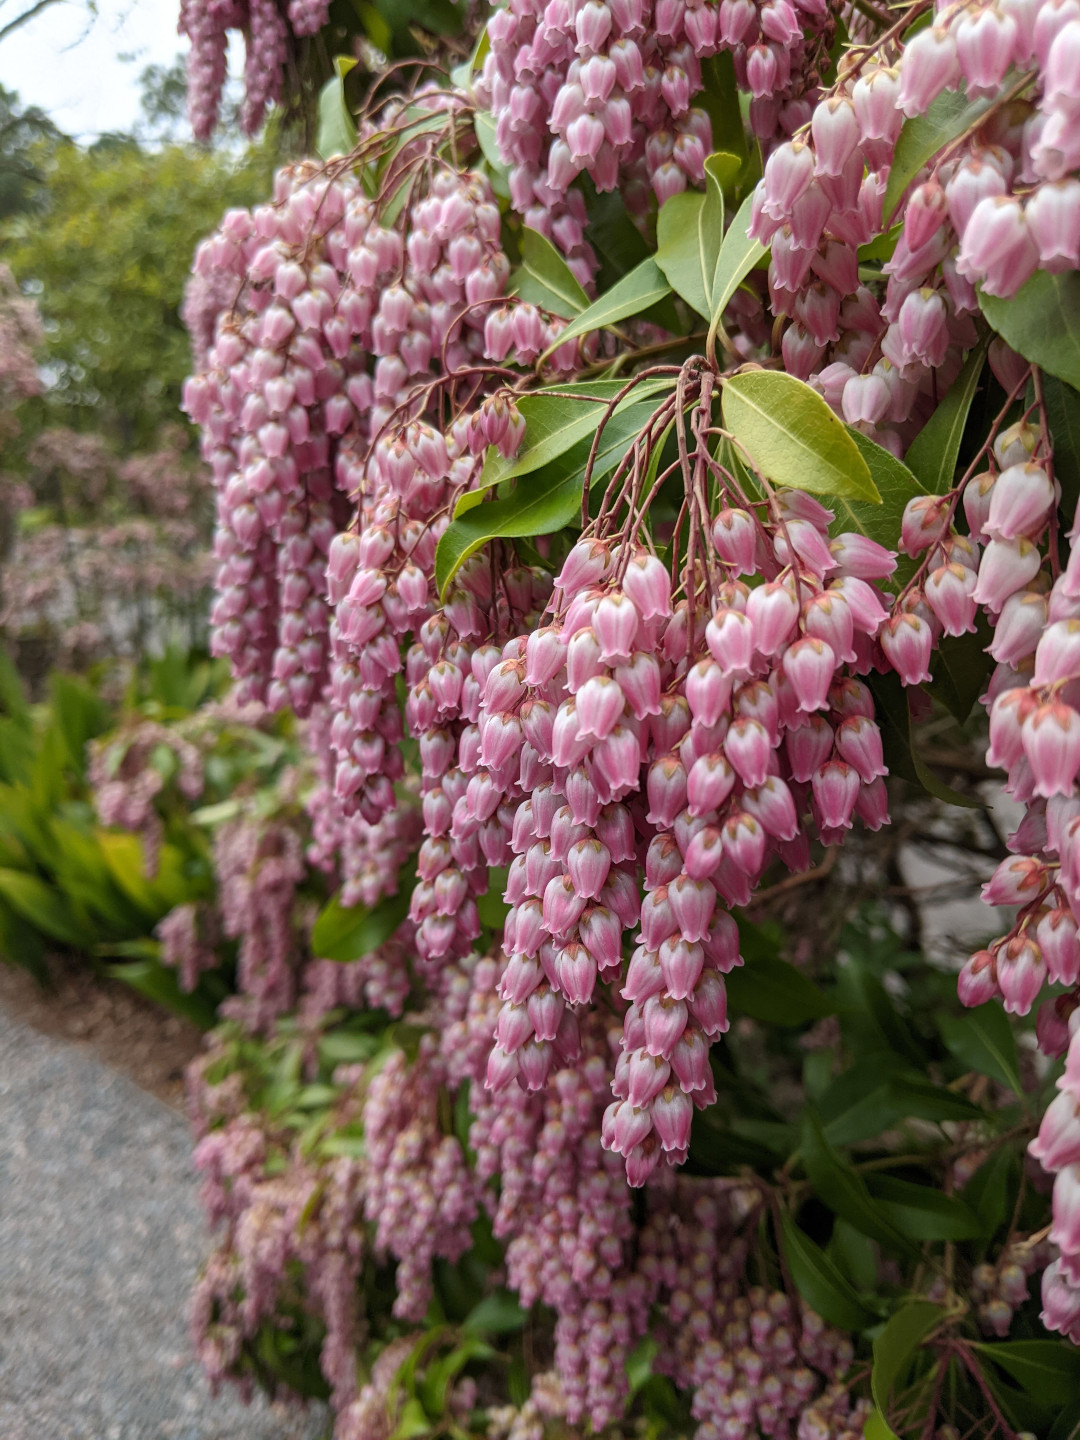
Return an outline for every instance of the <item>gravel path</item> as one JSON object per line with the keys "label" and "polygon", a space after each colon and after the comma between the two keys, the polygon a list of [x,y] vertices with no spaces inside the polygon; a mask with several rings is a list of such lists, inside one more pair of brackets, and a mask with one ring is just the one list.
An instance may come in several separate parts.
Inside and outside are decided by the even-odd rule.
{"label": "gravel path", "polygon": [[184,1318],[187,1293],[207,1243],[189,1162],[190,1142],[181,1116],[79,1047],[31,1030],[0,1007],[0,1435],[6,1440],[312,1440],[326,1431],[323,1416],[286,1410],[259,1399],[249,1407],[227,1392],[213,1400],[189,1351]]}

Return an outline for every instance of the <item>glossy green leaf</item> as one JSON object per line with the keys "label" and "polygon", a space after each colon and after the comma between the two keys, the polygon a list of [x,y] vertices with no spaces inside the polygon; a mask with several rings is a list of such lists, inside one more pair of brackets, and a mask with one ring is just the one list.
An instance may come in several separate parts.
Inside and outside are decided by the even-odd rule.
{"label": "glossy green leaf", "polygon": [[824,992],[794,966],[775,955],[764,954],[753,958],[750,963],[731,971],[725,978],[729,1004],[733,1014],[744,1014],[763,1023],[789,1027],[799,1027],[833,1012],[836,1006]]}
{"label": "glossy green leaf", "polygon": [[722,400],[724,423],[761,472],[778,485],[825,495],[879,503],[881,498],[874,484],[868,466],[850,433],[817,392],[800,380],[785,373],[756,370],[736,374],[723,385]]}
{"label": "glossy green leaf", "polygon": [[864,1440],[897,1440],[895,1433],[888,1424],[879,1410],[875,1408],[867,1418],[863,1432]]}
{"label": "glossy green leaf", "polygon": [[819,1117],[811,1107],[804,1111],[800,1133],[799,1154],[804,1168],[819,1199],[837,1215],[841,1216],[863,1234],[896,1252],[915,1252],[915,1248],[904,1234],[874,1202],[864,1180],[845,1159],[830,1145]]}
{"label": "glossy green leaf", "polygon": [[789,1216],[783,1215],[780,1224],[780,1240],[789,1272],[796,1287],[807,1304],[827,1321],[846,1331],[861,1331],[873,1322],[873,1316],[863,1305],[854,1289],[826,1253],[801,1230]]}
{"label": "glossy green leaf", "polygon": [[372,908],[364,906],[343,907],[336,896],[319,913],[312,931],[312,950],[316,958],[348,963],[364,956],[390,939],[408,915],[411,894],[415,884],[415,867],[412,863],[399,873],[397,894],[386,897]]}
{"label": "glossy green leaf", "polygon": [[[871,1389],[882,1427],[880,1433],[892,1436],[893,1432],[883,1417],[888,1414],[893,1391],[902,1380],[922,1342],[943,1317],[944,1312],[940,1306],[928,1301],[916,1300],[905,1305],[894,1314],[874,1341]],[[866,1435],[872,1434],[868,1425]]]}
{"label": "glossy green leaf", "polygon": [[494,117],[487,111],[477,111],[473,120],[475,134],[482,153],[487,164],[492,173],[502,177],[506,176],[506,167],[499,152],[496,140],[496,130]]}
{"label": "glossy green leaf", "polygon": [[947,144],[959,136],[991,107],[994,96],[970,101],[964,91],[945,91],[938,96],[925,114],[909,118],[904,122],[894,151],[882,207],[883,221],[888,223],[908,187],[930,159]]}
{"label": "glossy green leaf", "polygon": [[766,252],[766,247],[748,235],[753,199],[752,194],[747,196],[728,227],[719,251],[714,269],[711,293],[712,311],[722,313],[742,282]]}
{"label": "glossy green leaf", "polygon": [[875,1172],[867,1176],[868,1189],[881,1214],[906,1235],[917,1241],[965,1240],[974,1238],[983,1233],[983,1226],[978,1216],[958,1197],[947,1195],[939,1189]]}
{"label": "glossy green leaf", "polygon": [[[906,465],[885,449],[853,427],[844,426],[866,464],[874,486],[881,498],[876,504],[835,496],[828,502],[836,517],[835,532],[844,530],[860,533],[889,549],[895,549],[900,532],[903,512],[909,500],[914,496],[924,492],[924,487]],[[878,583],[885,589],[898,589],[896,575]]]}
{"label": "glossy green leaf", "polygon": [[964,1065],[1005,1085],[1017,1094],[1023,1094],[1023,1089],[1018,1066],[1018,1055],[1015,1034],[1003,1010],[995,1003],[986,1003],[957,1016],[942,1014],[937,1017],[937,1024],[947,1047]]}
{"label": "glossy green leaf", "polygon": [[513,279],[512,290],[522,299],[565,319],[573,319],[589,306],[588,296],[555,246],[537,230],[527,226],[522,231],[522,262]]}
{"label": "glossy green leaf", "polygon": [[436,551],[435,577],[440,596],[444,597],[448,585],[463,563],[486,544],[497,538],[519,538],[550,534],[562,529],[580,515],[585,456],[582,463],[553,482],[546,470],[524,477],[507,497],[479,504],[455,518],[439,540]]}
{"label": "glossy green leaf", "polygon": [[670,294],[671,288],[651,255],[572,320],[560,333],[557,340],[547,353],[573,338],[615,325],[621,320],[637,316]]}
{"label": "glossy green leaf", "polygon": [[[502,457],[493,446],[489,450],[477,489],[468,493],[458,505],[456,515],[472,507],[479,492],[539,469],[561,456],[579,442],[595,435],[608,405],[626,386],[626,381],[605,380],[574,383],[524,394],[516,402],[526,424],[524,439],[516,457]],[[659,377],[636,385],[616,407],[609,425],[625,412],[646,399],[673,388],[672,381]],[[629,435],[621,428],[622,444],[624,451]]]}
{"label": "glossy green leaf", "polygon": [[687,190],[669,198],[660,209],[657,221],[658,244],[655,260],[673,290],[679,295],[705,320],[710,320],[712,312],[710,294],[719,246],[709,254],[702,254],[700,232],[706,197],[700,192]]}
{"label": "glossy green leaf", "polygon": [[1028,1393],[1051,1406],[1065,1405],[1075,1400],[1080,1389],[1080,1350],[1062,1341],[1046,1340],[1017,1340],[1000,1342],[970,1342],[972,1347],[1006,1372]]}
{"label": "glossy green leaf", "polygon": [[319,156],[324,160],[349,154],[357,144],[357,130],[355,121],[346,101],[344,84],[346,75],[358,63],[352,56],[337,56],[334,61],[335,74],[325,83],[320,92],[318,103],[318,117],[315,148]]}
{"label": "glossy green leaf", "polygon": [[990,325],[1023,357],[1080,390],[1080,275],[1075,270],[1053,275],[1039,270],[1014,296],[1005,299],[979,294],[980,306]]}
{"label": "glossy green leaf", "polygon": [[905,457],[907,465],[928,492],[942,496],[954,487],[957,460],[963,433],[985,362],[987,346],[985,340],[970,352],[960,373],[941,402],[909,448]]}

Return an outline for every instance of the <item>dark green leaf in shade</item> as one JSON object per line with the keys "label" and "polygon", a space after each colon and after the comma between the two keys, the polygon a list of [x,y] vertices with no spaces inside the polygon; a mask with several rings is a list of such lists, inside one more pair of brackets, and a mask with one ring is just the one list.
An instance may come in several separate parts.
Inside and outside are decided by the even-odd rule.
{"label": "dark green leaf in shade", "polygon": [[929,493],[943,495],[954,487],[957,461],[964,429],[984,366],[988,342],[984,340],[970,352],[959,375],[907,451],[906,464]]}
{"label": "dark green leaf in shade", "polygon": [[1018,1066],[1018,1055],[1014,1032],[1004,1012],[996,1002],[988,1002],[956,1016],[943,1013],[937,1017],[938,1028],[947,1047],[964,1065],[1001,1083],[1018,1094],[1023,1094],[1023,1089]]}
{"label": "dark green leaf in shade", "polygon": [[1043,374],[1042,381],[1047,418],[1053,442],[1053,459],[1054,475],[1062,489],[1061,511],[1071,520],[1080,501],[1080,392],[1051,374]]}
{"label": "dark green leaf in shade", "polygon": [[846,1220],[862,1233],[895,1252],[917,1254],[917,1247],[873,1200],[865,1182],[846,1159],[830,1145],[819,1117],[811,1107],[803,1112],[798,1154],[818,1198],[832,1211]]}
{"label": "dark green leaf in shade", "polygon": [[499,1289],[484,1297],[474,1308],[465,1319],[462,1327],[467,1333],[481,1335],[494,1335],[514,1333],[524,1327],[526,1315],[516,1297],[509,1290]]}
{"label": "dark green leaf in shade", "polygon": [[822,495],[880,503],[881,498],[873,482],[868,466],[845,424],[830,410],[824,399],[807,384],[785,373],[759,370],[739,372],[724,384],[722,396],[723,422],[760,471],[777,484]]}
{"label": "dark green leaf in shade", "polygon": [[1010,1219],[1014,1204],[1014,1186],[1018,1173],[1015,1151],[1003,1144],[979,1167],[963,1189],[962,1196],[965,1202],[979,1217],[985,1235],[992,1236]]}
{"label": "dark green leaf in shade", "polygon": [[695,97],[694,104],[709,114],[713,142],[719,149],[737,154],[745,164],[749,152],[739,99],[739,94],[732,57],[726,51],[701,61],[702,88]]}
{"label": "dark green leaf in shade", "polygon": [[320,91],[318,105],[318,120],[315,149],[319,156],[324,160],[349,154],[357,144],[357,130],[355,121],[346,101],[344,85],[345,77],[358,62],[350,56],[337,56],[334,62],[335,73],[324,85]]}
{"label": "dark green leaf in shade", "polygon": [[752,962],[729,973],[725,978],[728,994],[729,1008],[733,1014],[744,1014],[763,1023],[789,1027],[799,1027],[833,1012],[836,1006],[825,993],[795,967],[777,956],[765,954],[754,958]]}
{"label": "dark green leaf in shade", "polygon": [[983,1225],[978,1216],[958,1197],[947,1195],[934,1186],[922,1185],[877,1172],[867,1175],[867,1187],[881,1214],[914,1241],[972,1240],[983,1233]]}
{"label": "dark green leaf in shade", "polygon": [[1050,1406],[1066,1405],[1076,1400],[1080,1385],[1080,1350],[1062,1341],[1048,1340],[1019,1340],[990,1343],[971,1342],[972,1347],[1006,1372],[1024,1391]]}
{"label": "dark green leaf in shade", "polygon": [[1080,390],[1080,275],[1075,270],[1052,275],[1040,270],[1013,296],[1007,299],[991,297],[980,292],[979,302],[986,319],[1011,347],[1025,358],[1075,388]]}
{"label": "dark green leaf in shade", "polygon": [[875,700],[876,717],[881,728],[885,760],[891,774],[900,776],[919,786],[933,796],[954,805],[967,808],[978,808],[980,802],[962,795],[941,781],[920,757],[914,746],[908,700],[898,675],[888,673],[865,677]]}
{"label": "dark green leaf in shade", "polygon": [[992,637],[988,622],[980,610],[977,620],[977,631],[959,636],[943,636],[938,642],[931,660],[934,697],[941,701],[959,723],[963,724],[968,718],[977,700],[984,690],[994,664],[986,648]]}
{"label": "dark green leaf in shade", "polygon": [[[945,1315],[940,1306],[924,1300],[914,1300],[904,1305],[892,1315],[884,1328],[874,1341],[871,1389],[883,1428],[879,1433],[894,1436],[884,1419],[889,1413],[893,1392],[903,1380],[917,1352],[925,1339]],[[871,1433],[868,1425],[867,1436]]]}
{"label": "dark green leaf in shade", "polygon": [[522,263],[512,280],[512,290],[522,299],[565,319],[572,319],[589,306],[588,296],[557,249],[547,237],[527,225],[522,233]]}
{"label": "dark green leaf in shade", "polygon": [[796,1287],[806,1303],[826,1321],[846,1331],[860,1331],[870,1325],[874,1318],[862,1303],[854,1289],[835,1264],[816,1243],[805,1234],[788,1215],[783,1215],[780,1221],[780,1240],[787,1266]]}
{"label": "dark green leaf in shade", "polygon": [[941,93],[925,113],[905,120],[895,147],[882,207],[882,218],[887,224],[908,187],[930,159],[949,142],[959,136],[989,109],[995,97],[979,98],[971,102],[963,90],[949,91]]}

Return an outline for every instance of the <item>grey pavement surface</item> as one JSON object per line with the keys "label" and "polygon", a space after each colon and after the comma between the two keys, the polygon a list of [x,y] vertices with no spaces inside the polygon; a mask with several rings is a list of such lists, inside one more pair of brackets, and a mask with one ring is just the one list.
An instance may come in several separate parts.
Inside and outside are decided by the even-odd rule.
{"label": "grey pavement surface", "polygon": [[187,1291],[208,1244],[189,1161],[190,1141],[183,1118],[82,1049],[30,1030],[0,1009],[0,1437],[4,1440],[310,1440],[326,1431],[323,1415],[275,1407],[260,1398],[247,1407],[231,1392],[212,1398],[188,1347],[185,1319]]}

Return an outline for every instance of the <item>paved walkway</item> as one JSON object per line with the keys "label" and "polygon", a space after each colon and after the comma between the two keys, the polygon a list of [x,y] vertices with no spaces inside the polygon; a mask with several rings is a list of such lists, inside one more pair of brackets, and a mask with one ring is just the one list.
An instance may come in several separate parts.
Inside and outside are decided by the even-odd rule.
{"label": "paved walkway", "polygon": [[186,1295],[207,1243],[189,1162],[190,1142],[182,1117],[80,1048],[30,1030],[0,1009],[0,1435],[5,1440],[313,1440],[325,1431],[325,1419],[257,1402],[246,1408],[232,1393],[212,1398],[189,1351],[185,1323]]}

